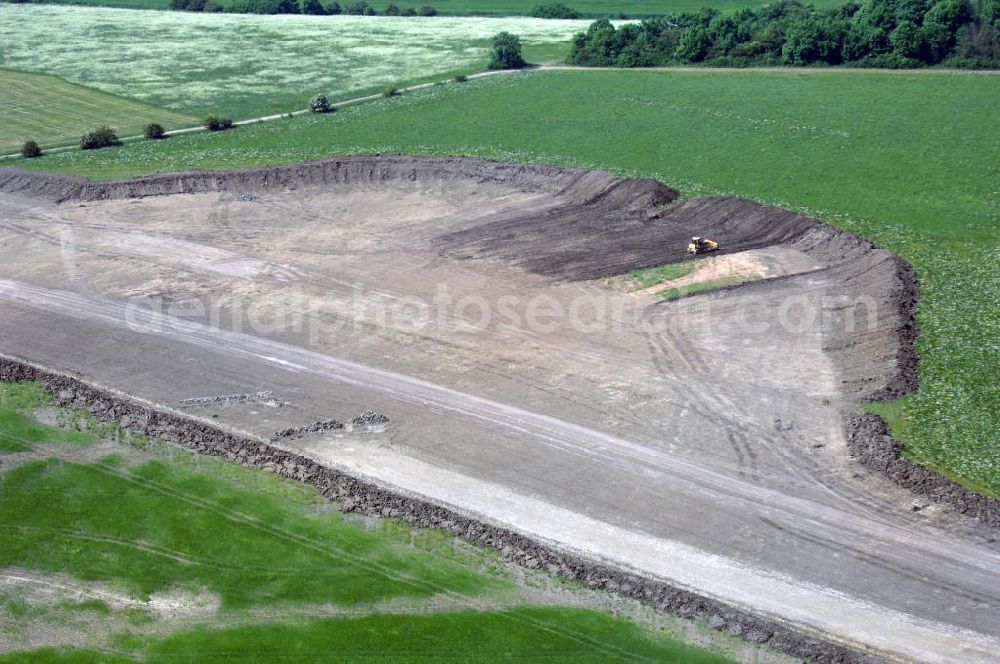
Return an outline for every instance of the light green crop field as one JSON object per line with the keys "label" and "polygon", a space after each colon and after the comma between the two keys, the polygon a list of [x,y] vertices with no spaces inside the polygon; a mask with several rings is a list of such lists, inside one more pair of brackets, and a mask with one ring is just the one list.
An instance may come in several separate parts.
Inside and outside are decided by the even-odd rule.
{"label": "light green crop field", "polygon": [[55,75],[69,82],[201,118],[211,114],[244,119],[305,108],[310,98],[321,93],[340,100],[352,94],[379,91],[387,86],[486,68],[489,38],[503,30],[521,35],[528,59],[540,52],[549,55],[555,46],[563,60],[572,34],[586,28],[587,22],[523,18],[423,18],[291,15],[267,16],[148,11],[30,4],[16,5],[0,4],[0,40],[4,67]]}
{"label": "light green crop field", "polygon": [[[187,662],[528,661],[584,662],[633,661],[723,664],[727,658],[667,638],[664,633],[596,610],[564,607],[537,600],[509,576],[493,553],[467,545],[440,531],[414,530],[394,520],[352,520],[333,510],[309,486],[139,437],[125,438],[117,428],[54,407],[36,383],[0,384],[0,456],[5,456],[0,482],[0,647],[7,652],[24,643],[36,646],[0,655],[0,662]],[[39,407],[60,423],[59,428],[37,422]],[[37,649],[53,634],[63,649]]]}
{"label": "light green crop field", "polygon": [[906,453],[977,488],[1000,494],[1000,384],[995,380],[1000,370],[1000,245],[1000,77],[988,74],[941,72],[813,71],[699,71],[688,72],[602,71],[533,72],[436,87],[343,110],[328,117],[310,116],[241,128],[221,136],[192,135],[155,145],[138,143],[111,150],[67,153],[9,164],[78,173],[93,177],[121,177],[148,171],[236,167],[358,153],[460,154],[609,169],[627,175],[655,177],[681,189],[685,195],[734,194],[798,210],[865,236],[911,260],[920,275],[923,298],[919,307],[920,389],[895,410],[904,421]]}
{"label": "light green crop field", "polygon": [[34,140],[43,146],[78,141],[83,134],[103,125],[113,126],[122,135],[140,134],[145,123],[157,122],[169,129],[199,124],[197,119],[180,113],[153,108],[145,104],[65,82],[55,77],[17,72],[0,69],[0,153],[16,152],[26,140]]}
{"label": "light green crop field", "polygon": [[[744,7],[756,7],[768,4],[766,0],[567,0],[563,3],[588,17],[616,16],[621,13],[631,17],[638,17],[697,11],[705,6],[724,12],[735,11]],[[541,4],[550,4],[549,0],[394,0],[399,7],[433,6],[441,15],[486,15],[501,16],[528,15],[533,8]],[[169,0],[33,0],[38,4],[69,4],[141,9],[168,9]],[[842,0],[818,0],[811,3],[817,6],[833,6],[843,4]],[[368,3],[381,13],[390,0],[377,1]],[[225,6],[231,3],[224,0],[220,4]]]}

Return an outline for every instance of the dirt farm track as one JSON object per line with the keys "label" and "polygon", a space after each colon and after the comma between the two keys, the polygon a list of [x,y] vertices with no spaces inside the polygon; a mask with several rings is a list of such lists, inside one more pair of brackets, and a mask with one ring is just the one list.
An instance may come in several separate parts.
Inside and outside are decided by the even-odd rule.
{"label": "dirt farm track", "polygon": [[[914,277],[905,262],[859,238],[794,213],[732,198],[676,200],[677,193],[658,181],[622,179],[604,172],[483,161],[388,157],[343,159],[225,173],[181,173],[105,183],[0,168],[0,353],[63,373],[62,400],[138,426],[140,418],[114,400],[127,399],[221,430],[293,465],[271,468],[294,475],[295,459],[336,472],[389,495],[447,511],[446,528],[462,520],[500,529],[536,546],[640,580],[596,584],[640,597],[646,581],[697,599],[679,609],[721,629],[823,661],[993,662],[1000,651],[1000,546],[985,506],[962,508],[934,503],[852,460],[847,440],[863,399],[891,397],[913,389]],[[683,283],[746,268],[753,281],[671,300],[622,288],[618,277],[635,269],[682,261],[693,233],[717,239],[724,251],[704,259]],[[369,408],[387,415],[390,422],[277,436],[277,432],[332,419],[345,422]],[[77,379],[113,390],[105,401],[70,385]],[[521,557],[528,565],[560,565],[538,553]],[[367,498],[336,494],[350,508]],[[267,466],[236,451],[236,460]]]}

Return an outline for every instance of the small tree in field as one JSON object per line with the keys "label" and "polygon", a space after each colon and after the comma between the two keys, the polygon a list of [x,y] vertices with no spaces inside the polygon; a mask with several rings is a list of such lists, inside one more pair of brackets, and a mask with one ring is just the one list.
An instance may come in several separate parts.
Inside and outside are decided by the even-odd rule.
{"label": "small tree in field", "polygon": [[526,63],[522,57],[521,42],[518,36],[508,32],[502,32],[494,36],[491,44],[489,69],[516,69],[524,67]]}
{"label": "small tree in field", "polygon": [[82,138],[80,147],[84,150],[104,148],[105,147],[121,145],[122,143],[113,128],[105,126],[87,134]]}
{"label": "small tree in field", "polygon": [[42,152],[37,142],[29,140],[23,146],[20,153],[26,158],[36,158],[41,156]]}
{"label": "small tree in field", "polygon": [[152,123],[145,126],[144,131],[144,135],[147,139],[156,140],[161,139],[165,137],[165,128],[160,124],[156,123]]}
{"label": "small tree in field", "polygon": [[233,127],[233,121],[228,118],[221,118],[214,116],[209,116],[204,123],[204,127],[210,131],[221,131],[229,129]]}
{"label": "small tree in field", "polygon": [[312,99],[309,106],[311,111],[317,113],[328,113],[334,110],[333,107],[326,96],[321,94]]}
{"label": "small tree in field", "polygon": [[400,16],[400,8],[395,4],[389,3],[391,4],[387,5],[383,13],[386,16]]}
{"label": "small tree in field", "polygon": [[437,15],[436,9],[431,6],[421,6],[417,11],[417,15],[424,17],[432,17]]}

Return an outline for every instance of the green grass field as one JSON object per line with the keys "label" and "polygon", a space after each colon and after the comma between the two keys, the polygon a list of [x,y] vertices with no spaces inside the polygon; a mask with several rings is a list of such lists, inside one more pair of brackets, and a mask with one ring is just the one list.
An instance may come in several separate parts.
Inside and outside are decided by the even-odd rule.
{"label": "green grass field", "polygon": [[[504,29],[521,35],[528,59],[564,60],[571,35],[587,27],[587,21],[555,21],[525,18],[437,18],[429,19],[347,16],[265,16],[179,12],[147,12],[87,7],[0,4],[0,40],[5,68],[55,75],[73,83],[202,119],[209,114],[244,119],[305,108],[312,97],[321,92],[336,100],[382,90],[386,87],[486,69],[489,38]],[[59,111],[72,114],[72,106],[58,104]],[[0,101],[0,117],[6,118],[5,102]]]}
{"label": "green grass field", "polygon": [[[703,7],[710,7],[723,12],[735,11],[744,7],[755,7],[767,4],[767,0],[631,0],[626,1],[606,0],[566,0],[565,4],[590,17],[616,16],[621,12],[631,17],[640,17],[692,11],[697,11]],[[540,4],[548,4],[549,0],[422,0],[409,2],[402,0],[394,3],[402,7],[430,4],[442,15],[495,16],[528,15],[534,7]],[[168,9],[169,0],[55,0],[34,0],[36,4],[64,4],[113,7],[135,9]],[[842,0],[817,0],[811,3],[817,6],[832,6],[842,4]],[[383,0],[370,3],[379,13],[389,4],[389,0]],[[222,1],[223,7],[229,3]]]}
{"label": "green grass field", "polygon": [[18,165],[79,173],[94,177],[122,177],[147,171],[248,166],[354,153],[468,154],[494,158],[609,168],[622,174],[655,177],[681,189],[685,195],[735,194],[802,211],[870,238],[912,260],[921,278],[923,297],[919,310],[920,390],[906,400],[906,453],[976,487],[1000,493],[1000,389],[995,378],[1000,370],[1000,310],[994,304],[1000,300],[1000,108],[996,103],[1000,78],[988,74],[829,71],[794,72],[535,72],[439,87],[341,110],[329,117],[311,116],[242,128],[222,136],[192,135],[155,145],[138,143],[109,151],[58,154]]}
{"label": "green grass field", "polygon": [[123,135],[141,134],[143,126],[155,121],[170,129],[198,124],[198,119],[175,112],[153,108],[148,105],[65,82],[55,77],[24,73],[0,69],[0,149],[0,154],[17,151],[26,140],[35,140],[43,146],[77,142],[84,133],[103,125],[113,126]]}
{"label": "green grass field", "polygon": [[[393,520],[352,521],[327,507],[312,487],[145,439],[108,438],[116,429],[52,407],[37,383],[0,384],[0,456],[21,453],[20,461],[7,459],[0,474],[0,570],[20,579],[33,574],[33,584],[0,586],[0,649],[5,650],[54,625],[63,643],[79,643],[79,648],[31,650],[0,655],[0,662],[204,662],[509,661],[513,659],[577,662],[635,661],[722,664],[726,658],[666,638],[664,634],[600,611],[539,603],[505,573],[492,551],[457,545],[453,537],[437,531],[415,531]],[[216,597],[195,624],[157,616],[155,598]],[[56,413],[62,428],[41,424],[33,418],[39,407]],[[42,587],[50,590],[39,595],[22,590]]]}
{"label": "green grass field", "polygon": [[620,277],[616,277],[611,280],[624,289],[634,291],[648,288],[688,275],[696,266],[692,263],[669,264],[651,268],[638,269]]}

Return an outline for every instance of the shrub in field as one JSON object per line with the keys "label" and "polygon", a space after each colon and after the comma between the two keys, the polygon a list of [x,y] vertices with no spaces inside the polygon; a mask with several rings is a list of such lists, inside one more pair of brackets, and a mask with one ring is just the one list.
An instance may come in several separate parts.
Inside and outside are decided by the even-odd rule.
{"label": "shrub in field", "polygon": [[145,126],[144,131],[144,136],[148,139],[157,140],[165,137],[165,128],[160,124],[156,123],[152,123]]}
{"label": "shrub in field", "polygon": [[302,0],[300,7],[300,12],[305,15],[324,15],[326,12],[319,0]]}
{"label": "shrub in field", "polygon": [[432,17],[437,15],[436,9],[431,6],[421,6],[417,11],[417,15],[425,17]]}
{"label": "shrub in field", "polygon": [[415,9],[411,7],[406,7],[401,10],[401,16],[408,17],[412,17],[418,15]]}
{"label": "shrub in field", "polygon": [[296,0],[238,0],[227,7],[227,10],[232,13],[244,13],[264,15],[289,14],[300,14],[300,9]]}
{"label": "shrub in field", "polygon": [[216,0],[207,0],[202,10],[203,12],[208,13],[220,13],[224,12],[224,7]]}
{"label": "shrub in field", "polygon": [[346,6],[346,13],[350,15],[366,15],[371,8],[367,2],[359,1]]}
{"label": "shrub in field", "polygon": [[[208,0],[170,0],[169,8],[173,10],[198,12],[205,11],[208,4]],[[215,10],[207,10],[211,12]]]}
{"label": "shrub in field", "polygon": [[534,18],[557,19],[577,19],[581,17],[580,12],[559,2],[535,6],[529,15]]}
{"label": "shrub in field", "polygon": [[469,78],[465,75],[461,74],[454,77],[454,82],[459,82],[457,83],[466,82]]}
{"label": "shrub in field", "polygon": [[384,11],[382,15],[389,16],[400,16],[400,9],[397,5],[393,4],[388,4]]}
{"label": "shrub in field", "polygon": [[343,9],[339,3],[340,2],[332,1],[334,2],[329,2],[324,5],[325,13],[328,15],[339,15],[343,13]]}
{"label": "shrub in field", "polygon": [[109,127],[105,126],[89,133],[82,137],[80,147],[84,150],[97,149],[112,146],[116,146],[122,144],[115,131]]}
{"label": "shrub in field", "polygon": [[317,113],[328,113],[335,110],[325,95],[320,94],[313,98],[310,102],[309,106],[311,111]]}
{"label": "shrub in field", "polygon": [[41,156],[42,152],[37,142],[28,140],[30,141],[25,142],[21,150],[21,154],[26,158],[36,158]]}
{"label": "shrub in field", "polygon": [[517,35],[504,31],[494,36],[491,43],[489,69],[515,69],[524,67],[526,63],[523,59],[520,39]]}
{"label": "shrub in field", "polygon": [[396,87],[389,87],[383,92],[383,96],[387,98],[397,96],[401,93]]}
{"label": "shrub in field", "polygon": [[204,127],[210,131],[221,131],[229,129],[233,127],[233,121],[228,118],[221,118],[214,116],[209,116],[204,123]]}

